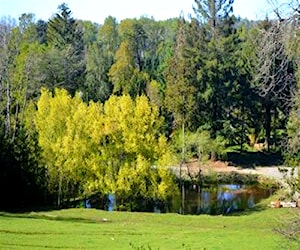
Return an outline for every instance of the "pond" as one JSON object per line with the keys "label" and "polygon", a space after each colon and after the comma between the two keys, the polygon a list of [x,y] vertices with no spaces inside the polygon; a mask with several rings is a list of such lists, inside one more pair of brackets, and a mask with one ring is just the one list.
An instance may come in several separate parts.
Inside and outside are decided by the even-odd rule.
{"label": "pond", "polygon": [[[118,210],[125,211],[149,212],[162,213],[168,213],[191,214],[195,215],[202,214],[206,214],[217,215],[221,214],[225,215],[230,213],[243,211],[253,207],[263,199],[267,198],[272,195],[275,190],[276,189],[260,188],[256,185],[226,184],[219,184],[200,188],[195,185],[184,185],[184,191],[174,197],[168,202],[163,203],[159,202],[147,201],[142,198],[129,206],[125,207],[118,206]],[[116,208],[116,200],[115,195],[111,194],[106,197],[102,197],[100,201],[98,196],[94,199],[88,200],[85,204],[85,208],[92,208],[90,207],[112,211]]]}
{"label": "pond", "polygon": [[267,198],[272,194],[274,190],[270,189],[263,189],[256,186],[249,186],[237,184],[229,184],[225,185],[218,185],[211,187],[203,188],[199,189],[195,186],[191,186],[188,188],[186,188],[182,194],[175,197],[172,201],[172,203],[168,212],[174,212],[184,214],[209,214],[213,215],[224,214],[228,214],[233,212],[244,211],[245,209],[254,207],[255,205],[263,199]]}

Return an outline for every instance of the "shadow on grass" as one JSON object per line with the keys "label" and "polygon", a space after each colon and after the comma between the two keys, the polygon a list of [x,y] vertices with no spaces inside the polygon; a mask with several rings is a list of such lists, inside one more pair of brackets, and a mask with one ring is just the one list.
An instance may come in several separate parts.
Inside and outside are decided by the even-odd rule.
{"label": "shadow on grass", "polygon": [[48,212],[52,211],[59,210],[56,206],[51,206],[47,205],[41,206],[33,206],[27,205],[25,206],[21,205],[17,205],[13,206],[7,205],[9,206],[0,206],[0,212],[3,212],[11,214],[24,214],[32,212]]}
{"label": "shadow on grass", "polygon": [[0,217],[15,218],[35,219],[49,220],[52,221],[59,221],[70,222],[75,223],[73,222],[82,223],[104,223],[111,222],[111,221],[104,218],[83,218],[77,217],[59,216],[51,214],[42,214],[28,213],[16,214],[4,212],[0,212]]}
{"label": "shadow on grass", "polygon": [[16,248],[22,249],[23,248],[28,248],[35,249],[37,248],[42,249],[46,248],[55,249],[74,249],[74,248],[63,246],[51,246],[53,245],[49,246],[40,244],[41,245],[35,244],[28,244],[22,243],[18,244],[14,243],[6,243],[2,245],[7,247],[6,248],[10,249],[11,247]]}
{"label": "shadow on grass", "polygon": [[281,153],[254,152],[228,152],[227,155],[227,160],[229,164],[237,167],[246,168],[254,168],[258,166],[279,166],[283,164],[283,158],[281,154]]}
{"label": "shadow on grass", "polygon": [[225,216],[229,217],[233,216],[231,217],[242,216],[246,216],[250,215],[254,213],[261,212],[267,209],[267,206],[262,204],[258,204],[254,206],[254,207],[246,209],[247,210],[233,212],[225,215]]}

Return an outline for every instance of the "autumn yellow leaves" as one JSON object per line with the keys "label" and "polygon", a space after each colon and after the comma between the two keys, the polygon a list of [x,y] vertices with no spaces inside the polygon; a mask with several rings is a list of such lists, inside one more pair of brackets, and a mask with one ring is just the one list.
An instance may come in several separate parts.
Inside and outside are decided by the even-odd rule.
{"label": "autumn yellow leaves", "polygon": [[82,101],[79,94],[71,97],[65,89],[55,89],[54,94],[46,89],[42,89],[40,98],[37,104],[37,110],[33,120],[39,135],[39,143],[43,153],[43,157],[47,165],[51,184],[53,189],[58,191],[58,196],[65,196],[68,192],[67,186],[71,183],[82,186],[85,193],[98,192],[103,194],[114,193],[117,197],[128,198],[141,197],[151,199],[165,199],[175,192],[173,178],[165,167],[171,162],[172,153],[169,149],[165,136],[161,134],[163,121],[156,106],[150,103],[147,97],[143,96],[137,97],[134,101],[129,95],[119,96],[113,96],[104,104],[92,102],[88,104]]}

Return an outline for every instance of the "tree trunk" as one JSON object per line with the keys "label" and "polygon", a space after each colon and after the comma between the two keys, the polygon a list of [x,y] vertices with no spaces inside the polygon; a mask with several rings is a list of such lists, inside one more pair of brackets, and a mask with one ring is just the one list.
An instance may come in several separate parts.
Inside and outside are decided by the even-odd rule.
{"label": "tree trunk", "polygon": [[[211,101],[213,102],[212,109],[213,107],[212,122],[212,132],[211,136],[213,140],[215,140],[217,136],[218,126],[217,122],[218,122],[219,115],[218,114],[218,106],[217,99],[215,98]],[[213,147],[213,151],[211,153],[210,157],[211,161],[215,162],[217,159],[217,153],[215,149]]]}
{"label": "tree trunk", "polygon": [[62,207],[61,206],[62,189],[62,174],[59,170],[59,180],[58,195],[58,208]]}
{"label": "tree trunk", "polygon": [[265,107],[265,141],[267,150],[269,153],[270,148],[270,144],[271,130],[271,105],[268,103]]}
{"label": "tree trunk", "polygon": [[244,118],[245,109],[243,103],[241,105],[242,109],[241,110],[241,125],[240,140],[240,151],[242,154],[243,150],[244,139],[245,131],[245,120],[244,122],[245,116]]}
{"label": "tree trunk", "polygon": [[181,197],[181,201],[180,214],[184,214],[184,185],[182,179],[182,167],[185,162],[185,124],[183,120],[182,127],[182,158],[180,166],[180,185]]}
{"label": "tree trunk", "polygon": [[6,136],[8,136],[10,131],[10,108],[11,104],[10,93],[10,87],[9,82],[7,79],[6,95],[7,100],[6,103],[6,125],[5,130]]}

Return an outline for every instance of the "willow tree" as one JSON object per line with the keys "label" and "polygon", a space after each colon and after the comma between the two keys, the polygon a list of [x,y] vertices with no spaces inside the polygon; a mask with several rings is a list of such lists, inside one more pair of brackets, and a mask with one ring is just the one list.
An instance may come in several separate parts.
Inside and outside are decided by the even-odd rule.
{"label": "willow tree", "polygon": [[[49,179],[50,189],[57,194],[58,199],[57,202],[58,206],[61,206],[63,198],[68,198],[72,195],[78,195],[78,187],[82,187],[88,175],[87,167],[93,165],[96,158],[95,153],[95,149],[97,152],[98,133],[97,137],[93,136],[95,127],[99,127],[94,123],[101,123],[101,117],[100,115],[101,107],[96,104],[92,103],[88,106],[83,102],[78,94],[73,98],[68,94],[66,90],[60,89],[55,89],[54,95],[46,89],[42,89],[40,97],[37,104],[37,111],[35,115],[35,124],[38,134],[39,144],[42,150],[43,161],[46,163]],[[75,193],[70,192],[75,190]]]}
{"label": "willow tree", "polygon": [[119,97],[113,96],[105,103],[103,111],[103,126],[104,136],[100,139],[99,156],[100,163],[95,171],[95,177],[90,180],[89,187],[91,191],[101,190],[106,194],[111,193],[115,194],[120,205],[128,202],[131,204],[138,199],[142,198],[146,200],[165,200],[175,191],[172,174],[166,169],[172,156],[168,147],[166,139],[160,132],[163,124],[156,106],[150,103],[145,96],[138,97],[134,101],[127,95]]}
{"label": "willow tree", "polygon": [[70,198],[70,195],[80,195],[80,190],[87,194],[98,193],[105,195],[112,193],[120,200],[119,204],[130,202],[140,198],[151,200],[166,200],[174,191],[175,187],[172,175],[167,169],[172,154],[168,148],[166,139],[160,132],[162,121],[159,115],[157,107],[151,104],[145,96],[137,97],[135,101],[128,96],[117,97],[113,96],[102,106],[96,103],[91,102],[87,104],[83,102],[78,94],[72,98],[64,89],[56,89],[54,95],[50,91],[43,89],[37,105],[38,110],[35,115],[35,123],[43,158],[48,170],[50,186],[53,192],[57,194],[59,207],[62,203],[63,198]]}

